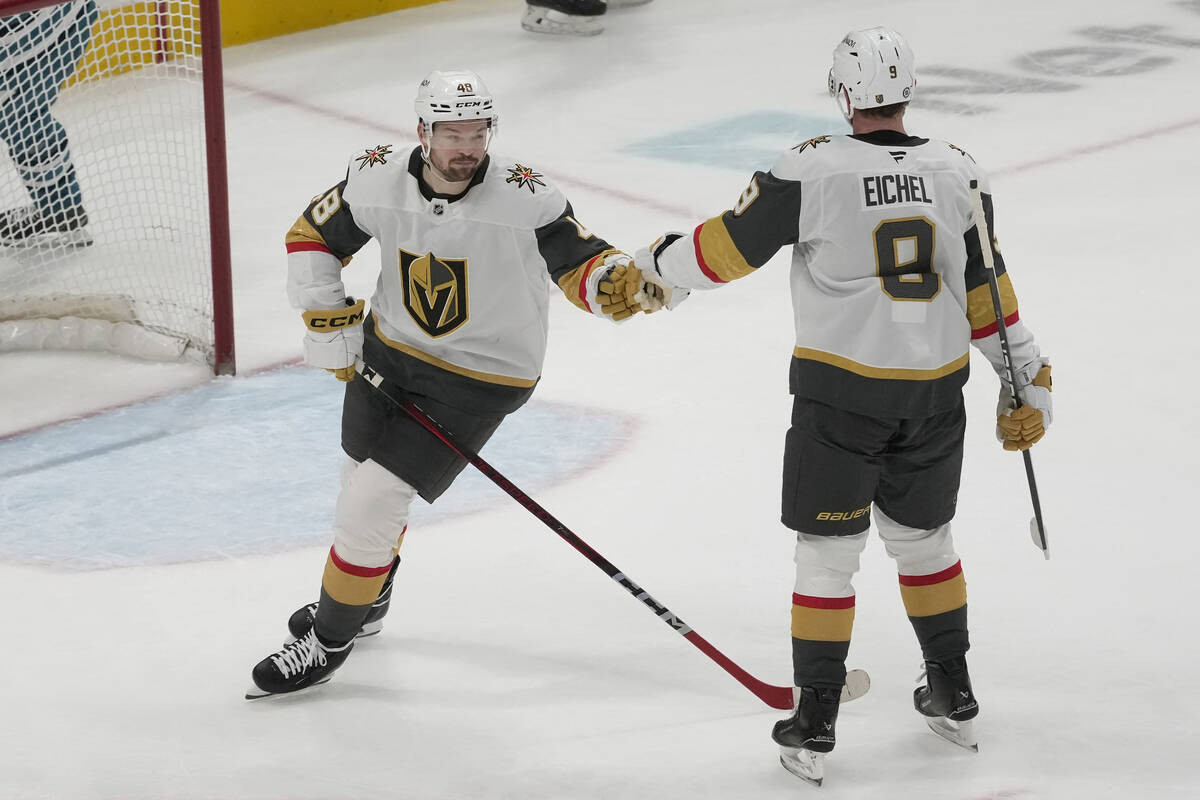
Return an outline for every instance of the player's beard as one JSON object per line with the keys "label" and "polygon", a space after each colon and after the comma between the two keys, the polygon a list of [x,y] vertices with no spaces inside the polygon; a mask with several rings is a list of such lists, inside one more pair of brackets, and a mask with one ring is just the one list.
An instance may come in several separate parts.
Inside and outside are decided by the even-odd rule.
{"label": "player's beard", "polygon": [[464,157],[457,157],[450,160],[443,165],[433,164],[443,179],[449,182],[454,183],[470,180],[474,175],[482,162],[482,158]]}

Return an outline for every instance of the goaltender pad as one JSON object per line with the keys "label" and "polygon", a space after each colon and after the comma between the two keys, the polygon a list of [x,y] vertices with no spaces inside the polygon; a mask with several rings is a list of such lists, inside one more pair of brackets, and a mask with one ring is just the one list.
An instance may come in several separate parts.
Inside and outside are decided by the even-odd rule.
{"label": "goaltender pad", "polygon": [[[65,128],[86,216],[85,228],[60,237],[52,231],[0,243],[0,351],[58,349],[111,351],[137,358],[205,362],[218,374],[233,374],[234,358],[222,80],[218,0],[170,0],[163,2],[98,1],[94,22],[82,37],[88,43],[71,76],[64,81],[49,113]],[[0,152],[0,212],[33,207],[28,168],[23,172],[10,141],[8,159]],[[37,15],[66,7],[47,0],[0,0],[0,30],[12,30]],[[38,56],[28,63],[23,81],[38,81],[38,70],[52,70],[53,63]],[[0,78],[13,84],[13,71]]]}

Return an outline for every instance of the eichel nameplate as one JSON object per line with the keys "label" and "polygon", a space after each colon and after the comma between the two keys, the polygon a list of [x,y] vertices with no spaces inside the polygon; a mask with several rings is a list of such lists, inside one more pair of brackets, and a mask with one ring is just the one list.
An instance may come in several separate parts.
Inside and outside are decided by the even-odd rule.
{"label": "eichel nameplate", "polygon": [[399,254],[405,306],[416,324],[432,337],[439,337],[454,331],[468,320],[467,263],[466,259],[441,259],[431,253],[421,256],[400,249]]}

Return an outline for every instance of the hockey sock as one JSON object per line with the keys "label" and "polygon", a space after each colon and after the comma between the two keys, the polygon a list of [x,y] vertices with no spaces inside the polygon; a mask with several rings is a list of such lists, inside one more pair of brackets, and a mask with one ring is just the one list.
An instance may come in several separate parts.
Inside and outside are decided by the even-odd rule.
{"label": "hockey sock", "polygon": [[792,646],[794,677],[794,685],[827,688],[839,688],[845,683],[846,671],[845,664],[849,649],[855,610],[855,596],[835,598],[809,596],[794,593],[792,609]]}
{"label": "hockey sock", "polygon": [[928,575],[898,575],[904,605],[921,647],[924,660],[939,661],[964,654],[969,646],[967,623],[966,586],[960,562],[955,562],[950,568]]}
{"label": "hockey sock", "polygon": [[323,643],[339,644],[351,641],[358,632],[373,604],[379,596],[396,562],[396,558],[384,566],[372,567],[359,566],[343,561],[332,547],[326,562],[314,628]]}

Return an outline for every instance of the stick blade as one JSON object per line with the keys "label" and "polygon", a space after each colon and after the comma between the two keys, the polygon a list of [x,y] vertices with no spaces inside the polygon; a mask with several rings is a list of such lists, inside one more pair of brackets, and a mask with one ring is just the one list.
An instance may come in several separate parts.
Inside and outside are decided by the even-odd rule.
{"label": "stick blade", "polygon": [[1043,552],[1045,560],[1049,560],[1048,541],[1046,538],[1044,529],[1039,524],[1036,516],[1031,518],[1029,525],[1031,538],[1036,547]]}
{"label": "stick blade", "polygon": [[[847,671],[846,680],[841,693],[840,703],[844,704],[858,699],[867,694],[871,686],[870,675],[863,669],[851,669]],[[790,691],[790,697],[791,703],[788,709],[793,711],[799,703],[801,689],[794,686]]]}

